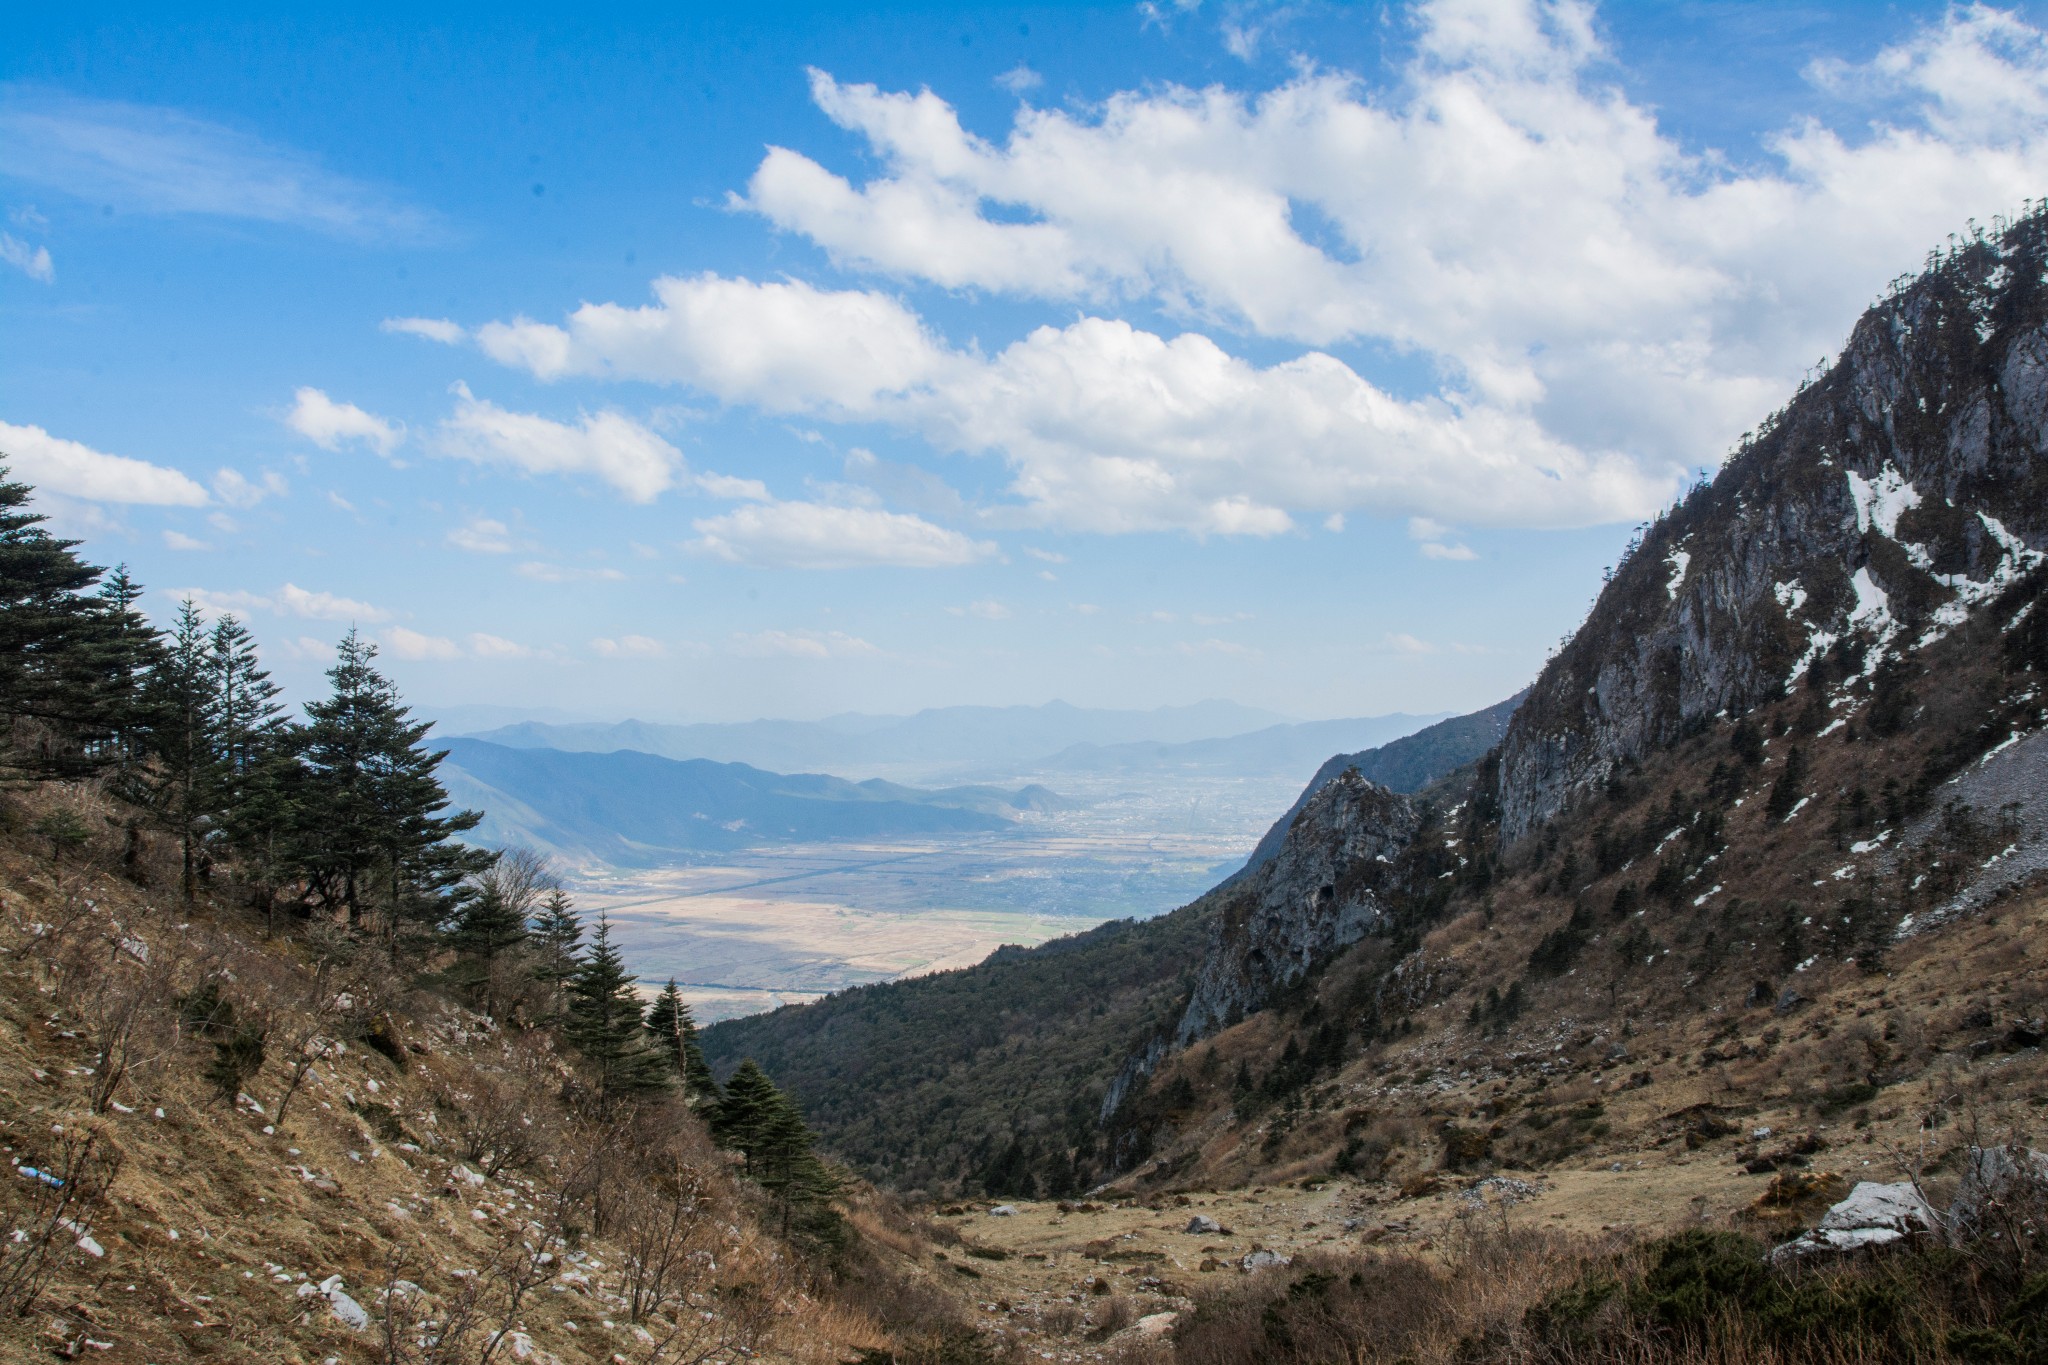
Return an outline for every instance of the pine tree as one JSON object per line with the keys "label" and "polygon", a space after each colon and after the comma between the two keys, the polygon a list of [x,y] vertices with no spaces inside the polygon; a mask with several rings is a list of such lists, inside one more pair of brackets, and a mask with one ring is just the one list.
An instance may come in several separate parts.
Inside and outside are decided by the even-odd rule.
{"label": "pine tree", "polygon": [[454,979],[474,992],[486,1013],[496,1015],[498,1003],[493,986],[494,972],[498,959],[522,945],[528,938],[527,918],[548,876],[545,860],[532,850],[523,848],[506,851],[491,868],[476,879],[476,894],[465,903],[449,932],[448,943],[460,956]]}
{"label": "pine tree", "polygon": [[772,1098],[758,1130],[755,1150],[749,1154],[749,1170],[755,1180],[768,1192],[780,1211],[782,1236],[789,1236],[793,1213],[822,1202],[838,1192],[839,1183],[813,1152],[815,1138],[792,1099],[771,1086]]}
{"label": "pine tree", "polygon": [[710,1125],[714,1138],[720,1146],[740,1152],[745,1159],[747,1172],[751,1176],[782,1097],[772,1082],[752,1059],[745,1059],[725,1084],[723,1096],[711,1112]]}
{"label": "pine tree", "polygon": [[251,635],[236,616],[224,615],[215,622],[209,646],[218,702],[218,740],[221,769],[220,820],[223,836],[243,860],[254,888],[255,902],[269,921],[274,909],[279,869],[291,861],[289,853],[303,774],[296,757],[297,735],[277,699],[280,691],[259,664]]}
{"label": "pine tree", "polygon": [[717,1101],[719,1089],[702,1052],[694,1020],[672,977],[648,1011],[646,1026],[655,1043],[681,1082],[686,1097],[693,1102]]}
{"label": "pine tree", "polygon": [[181,892],[188,905],[196,899],[204,843],[223,802],[227,776],[221,742],[219,681],[207,631],[190,597],[181,602],[164,654],[145,687],[144,709],[158,766],[150,795],[159,820],[178,838],[181,854]]}
{"label": "pine tree", "polygon": [[440,926],[468,899],[464,881],[488,869],[496,855],[454,843],[454,836],[475,827],[482,814],[471,810],[443,816],[449,800],[434,772],[446,756],[421,747],[431,723],[413,721],[394,688],[373,666],[377,650],[352,629],[340,644],[335,665],[327,672],[333,689],[328,699],[310,704],[298,754],[308,776],[299,815],[304,835],[298,852],[309,895],[324,906],[345,909],[350,925],[359,925],[382,892],[385,935],[395,953],[404,925]]}
{"label": "pine tree", "polygon": [[122,572],[112,576],[102,592],[91,592],[103,572],[72,553],[79,542],[53,537],[44,528],[45,517],[26,508],[33,491],[29,485],[7,479],[0,465],[0,723],[6,725],[10,765],[32,778],[82,776],[134,757],[128,732],[133,723],[137,685],[154,656],[155,634],[133,608],[141,589]]}
{"label": "pine tree", "polygon": [[611,938],[608,920],[602,915],[580,967],[569,983],[567,1034],[593,1072],[600,1105],[608,1107],[621,1100],[660,1091],[669,1085],[668,1066],[659,1052],[649,1046],[642,1024],[642,1008],[633,987],[635,978],[625,971],[622,957]]}
{"label": "pine tree", "polygon": [[551,1010],[560,1011],[568,984],[581,968],[582,926],[569,898],[559,887],[546,894],[532,925],[531,940],[535,950],[533,974],[548,989]]}

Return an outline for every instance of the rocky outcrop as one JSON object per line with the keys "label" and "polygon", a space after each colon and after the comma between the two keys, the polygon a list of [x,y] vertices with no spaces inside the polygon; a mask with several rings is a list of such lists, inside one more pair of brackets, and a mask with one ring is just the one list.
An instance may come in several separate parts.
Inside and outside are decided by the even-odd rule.
{"label": "rocky outcrop", "polygon": [[2042,558],[2048,528],[2048,221],[2036,215],[1998,237],[1970,243],[1863,316],[1838,362],[1743,446],[1718,475],[1650,527],[1611,579],[1583,627],[1544,671],[1507,730],[1499,776],[1502,843],[1513,843],[1630,761],[1723,714],[1738,714],[1781,692],[1837,641],[1854,634],[1871,647],[1866,668],[1902,648],[1930,643]]}
{"label": "rocky outcrop", "polygon": [[1467,715],[1454,717],[1378,747],[1353,754],[1339,754],[1324,763],[1291,806],[1268,830],[1238,873],[1224,885],[1247,879],[1278,856],[1295,817],[1311,798],[1342,773],[1354,769],[1369,780],[1400,793],[1411,794],[1479,759],[1504,737],[1510,719],[1526,694],[1526,689],[1504,701]]}
{"label": "rocky outcrop", "polygon": [[1411,800],[1370,782],[1350,768],[1326,784],[1297,812],[1279,854],[1228,895],[1214,924],[1212,940],[1173,1041],[1180,1048],[1264,1004],[1275,991],[1299,980],[1312,966],[1366,935],[1380,920],[1396,859],[1413,837],[1418,815]]}

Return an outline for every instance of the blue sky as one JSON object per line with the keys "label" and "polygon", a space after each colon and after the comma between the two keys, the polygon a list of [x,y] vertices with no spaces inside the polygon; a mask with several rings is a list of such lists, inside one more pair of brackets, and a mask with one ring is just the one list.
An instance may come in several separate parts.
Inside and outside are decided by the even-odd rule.
{"label": "blue sky", "polygon": [[1860,309],[1946,235],[2048,191],[2048,52],[2037,7],[1701,4],[1179,5],[752,6],[582,18],[551,8],[295,15],[10,5],[0,65],[0,447],[100,562],[127,561],[166,615],[179,593],[248,616],[281,679],[308,696],[335,636],[357,623],[413,698],[690,720],[1050,700],[1137,707],[1224,696],[1303,717],[1473,708],[1513,691],[1575,624],[1632,527],[1718,458],[1840,343]]}

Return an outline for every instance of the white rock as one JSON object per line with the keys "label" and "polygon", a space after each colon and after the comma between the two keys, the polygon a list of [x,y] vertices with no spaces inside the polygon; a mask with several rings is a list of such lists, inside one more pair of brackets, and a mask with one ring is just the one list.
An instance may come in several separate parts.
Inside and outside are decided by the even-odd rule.
{"label": "white rock", "polygon": [[1291,1264],[1290,1258],[1269,1250],[1259,1249],[1246,1254],[1240,1261],[1240,1268],[1248,1273],[1270,1268],[1285,1267]]}
{"label": "white rock", "polygon": [[989,1211],[991,1216],[1002,1217],[1016,1216],[1018,1211],[1015,1207],[1007,1204],[993,1206]]}
{"label": "white rock", "polygon": [[353,1331],[362,1331],[369,1327],[370,1319],[366,1310],[346,1292],[338,1287],[329,1291],[327,1295],[334,1316],[346,1327]]}
{"label": "white rock", "polygon": [[1910,1233],[1936,1229],[1939,1220],[1912,1182],[1885,1183],[1859,1182],[1847,1197],[1830,1208],[1818,1228],[1774,1250],[1769,1257],[1775,1263],[1819,1253],[1844,1253],[1898,1241]]}
{"label": "white rock", "polygon": [[1158,1337],[1169,1333],[1179,1318],[1179,1312],[1167,1311],[1146,1315],[1139,1318],[1135,1324],[1135,1329],[1138,1334],[1149,1337]]}
{"label": "white rock", "polygon": [[1819,1229],[1826,1231],[1889,1230],[1897,1234],[1934,1227],[1935,1218],[1925,1199],[1910,1181],[1896,1183],[1858,1182],[1848,1197],[1834,1205],[1822,1219]]}
{"label": "white rock", "polygon": [[1184,1231],[1189,1234],[1220,1234],[1222,1230],[1221,1225],[1214,1219],[1206,1215],[1196,1215],[1190,1219]]}

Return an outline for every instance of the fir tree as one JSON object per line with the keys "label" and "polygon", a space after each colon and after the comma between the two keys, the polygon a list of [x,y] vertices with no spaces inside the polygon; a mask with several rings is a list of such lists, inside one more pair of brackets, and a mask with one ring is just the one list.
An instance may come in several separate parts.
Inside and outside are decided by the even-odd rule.
{"label": "fir tree", "polygon": [[559,1013],[569,983],[581,968],[582,926],[569,898],[559,887],[546,894],[532,925],[530,938],[534,949],[533,975],[548,989],[551,1010]]}
{"label": "fir tree", "polygon": [[592,1070],[600,1105],[608,1107],[623,1099],[660,1091],[669,1084],[668,1068],[660,1053],[648,1045],[642,1023],[642,1008],[633,988],[634,978],[624,970],[623,959],[611,938],[608,921],[602,915],[580,967],[569,983],[567,1035]]}
{"label": "fir tree", "polygon": [[338,648],[336,663],[327,673],[333,690],[326,700],[310,704],[298,755],[308,778],[298,814],[306,836],[298,852],[309,895],[323,905],[344,910],[351,925],[358,925],[381,892],[386,936],[395,952],[403,925],[439,926],[467,899],[464,881],[490,867],[495,855],[455,843],[454,836],[475,827],[482,814],[471,810],[443,816],[449,800],[435,773],[446,753],[426,751],[422,742],[432,723],[413,721],[394,688],[373,666],[377,650],[352,629]]}
{"label": "fir tree", "polygon": [[151,796],[158,818],[178,839],[181,855],[181,892],[188,905],[195,900],[205,840],[223,803],[227,775],[221,746],[219,678],[214,665],[208,633],[191,598],[181,601],[167,646],[146,687],[144,705],[158,766]]}
{"label": "fir tree", "polygon": [[33,489],[8,478],[0,465],[0,724],[7,726],[11,765],[34,778],[85,775],[133,757],[132,729],[138,683],[154,656],[155,636],[133,607],[141,590],[123,573],[115,574],[101,593],[90,592],[103,573],[72,553],[79,542],[50,536],[41,514],[26,510]]}
{"label": "fir tree", "polygon": [[755,1150],[749,1154],[749,1167],[754,1179],[768,1192],[780,1212],[782,1236],[790,1236],[793,1214],[819,1204],[837,1194],[840,1184],[813,1152],[815,1138],[792,1099],[770,1086],[773,1096],[758,1130]]}
{"label": "fir tree", "polygon": [[299,804],[302,772],[296,758],[296,734],[277,699],[280,690],[260,666],[251,635],[236,617],[226,614],[215,622],[209,646],[218,706],[218,747],[221,781],[219,818],[224,838],[245,862],[257,907],[264,911],[267,924],[274,908],[279,869],[290,861],[290,840]]}
{"label": "fir tree", "polygon": [[767,1076],[750,1057],[742,1062],[725,1084],[723,1096],[711,1112],[710,1126],[715,1140],[723,1147],[740,1152],[745,1159],[748,1174],[753,1175],[757,1156],[763,1149],[766,1134],[782,1096]]}
{"label": "fir tree", "polygon": [[686,1097],[694,1102],[716,1101],[719,1096],[718,1086],[703,1055],[693,1018],[672,977],[647,1012],[646,1028],[680,1081]]}
{"label": "fir tree", "polygon": [[500,958],[521,946],[528,938],[527,919],[548,876],[545,860],[528,848],[508,851],[476,881],[476,894],[465,903],[450,930],[448,943],[460,955],[454,978],[473,992],[487,1014],[496,1015],[498,1003],[493,985],[495,969]]}

